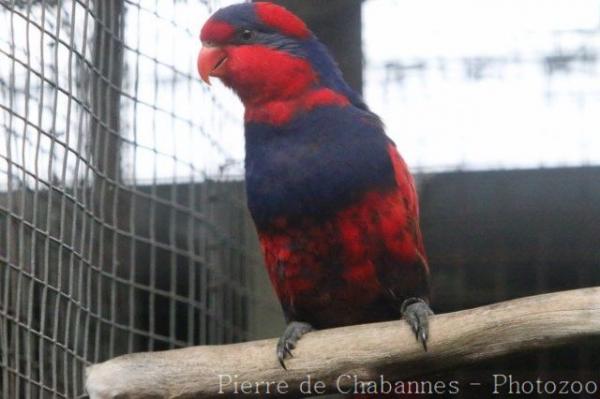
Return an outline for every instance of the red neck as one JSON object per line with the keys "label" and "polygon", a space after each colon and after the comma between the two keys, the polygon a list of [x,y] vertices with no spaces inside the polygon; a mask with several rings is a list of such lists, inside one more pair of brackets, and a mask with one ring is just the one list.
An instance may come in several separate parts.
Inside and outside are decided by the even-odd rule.
{"label": "red neck", "polygon": [[319,105],[336,105],[343,106],[349,104],[348,99],[343,95],[325,87],[319,86],[318,78],[310,63],[305,59],[288,54],[282,51],[259,45],[227,47],[228,60],[225,65],[226,70],[221,79],[238,94],[245,106],[246,112],[245,118],[246,122],[255,122],[279,125],[287,123],[298,113],[308,111]]}
{"label": "red neck", "polygon": [[296,114],[309,111],[318,106],[329,105],[345,106],[349,104],[349,100],[344,96],[328,88],[312,88],[295,97],[281,100],[279,99],[270,100],[262,103],[245,103],[245,122],[266,123],[276,125],[282,125],[290,121]]}

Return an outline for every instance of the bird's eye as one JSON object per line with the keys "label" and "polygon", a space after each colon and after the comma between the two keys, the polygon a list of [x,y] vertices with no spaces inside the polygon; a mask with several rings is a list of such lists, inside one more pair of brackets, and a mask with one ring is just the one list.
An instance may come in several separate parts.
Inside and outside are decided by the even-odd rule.
{"label": "bird's eye", "polygon": [[250,41],[254,36],[254,32],[246,29],[247,30],[243,30],[240,34],[240,38],[244,41]]}

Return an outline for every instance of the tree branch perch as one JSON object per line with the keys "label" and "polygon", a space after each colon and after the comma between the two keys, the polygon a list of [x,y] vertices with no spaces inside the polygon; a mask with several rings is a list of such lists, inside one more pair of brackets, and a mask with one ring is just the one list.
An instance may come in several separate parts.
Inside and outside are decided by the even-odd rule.
{"label": "tree branch perch", "polygon": [[[397,321],[319,331],[307,334],[299,343],[293,358],[286,361],[287,371],[281,368],[275,355],[276,340],[272,339],[245,343],[219,346],[203,346],[160,352],[125,355],[87,368],[87,388],[91,399],[126,398],[202,398],[235,396],[233,383],[227,384],[229,377],[238,382],[238,393],[242,381],[259,382],[286,382],[288,394],[298,395],[300,383],[310,375],[313,381],[323,381],[329,392],[337,392],[336,382],[340,375],[355,375],[362,380],[378,380],[383,373],[390,382],[444,371],[455,367],[468,365],[505,355],[564,345],[573,345],[600,338],[600,287],[528,297],[458,312],[434,316],[431,321],[429,351],[424,353],[404,321]],[[262,397],[267,384],[261,384]],[[270,392],[277,390],[275,385],[270,385]]]}

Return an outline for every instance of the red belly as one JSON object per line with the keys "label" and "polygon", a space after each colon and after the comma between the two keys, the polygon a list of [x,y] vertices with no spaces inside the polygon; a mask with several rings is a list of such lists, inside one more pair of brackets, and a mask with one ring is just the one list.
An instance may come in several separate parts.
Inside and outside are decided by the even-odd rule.
{"label": "red belly", "polygon": [[415,221],[413,215],[408,215],[405,203],[397,189],[383,193],[379,192],[366,194],[360,202],[339,212],[330,220],[320,223],[310,220],[290,227],[285,219],[280,219],[270,233],[260,232],[260,239],[270,277],[284,309],[293,320],[306,321],[318,328],[322,328],[399,318],[399,313],[393,303],[385,281],[381,282],[381,267],[397,267],[402,279],[409,281],[414,279],[413,273],[415,261],[418,257],[419,240],[415,232]]}

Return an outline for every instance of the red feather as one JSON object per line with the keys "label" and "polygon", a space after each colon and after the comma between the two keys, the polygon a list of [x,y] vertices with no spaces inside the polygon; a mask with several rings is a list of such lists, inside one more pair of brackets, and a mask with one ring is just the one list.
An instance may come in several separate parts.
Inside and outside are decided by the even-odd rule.
{"label": "red feather", "polygon": [[256,12],[264,24],[277,30],[284,34],[302,39],[306,38],[311,34],[304,22],[299,18],[281,6],[272,3],[262,2],[258,2],[254,4]]}
{"label": "red feather", "polygon": [[309,87],[317,82],[317,78],[312,67],[308,61],[262,45],[249,45],[245,46],[227,46],[228,59],[225,65],[227,71],[226,76],[221,79],[228,86],[233,88],[240,97],[246,107],[258,106],[273,100],[288,100],[306,92]]}
{"label": "red feather", "polygon": [[246,107],[245,118],[245,122],[267,123],[279,126],[289,122],[297,113],[307,112],[320,105],[331,105],[344,106],[349,104],[349,100],[344,96],[330,89],[324,88],[307,91],[306,93],[293,99],[277,100],[258,105],[250,105]]}

